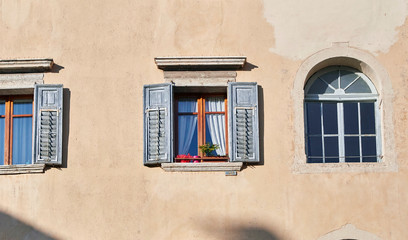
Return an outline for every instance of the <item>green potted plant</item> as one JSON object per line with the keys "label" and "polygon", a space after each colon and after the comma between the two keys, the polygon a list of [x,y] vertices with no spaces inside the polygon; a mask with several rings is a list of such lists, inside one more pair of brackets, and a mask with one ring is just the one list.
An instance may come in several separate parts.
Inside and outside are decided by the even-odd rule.
{"label": "green potted plant", "polygon": [[212,151],[219,149],[219,145],[217,144],[204,143],[206,144],[199,146],[200,151],[205,155],[203,156],[210,156]]}

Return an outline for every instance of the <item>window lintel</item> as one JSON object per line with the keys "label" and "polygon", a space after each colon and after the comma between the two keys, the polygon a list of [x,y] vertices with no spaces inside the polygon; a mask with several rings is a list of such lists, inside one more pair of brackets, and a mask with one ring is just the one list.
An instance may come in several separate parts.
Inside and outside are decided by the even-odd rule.
{"label": "window lintel", "polygon": [[191,57],[156,57],[155,62],[158,68],[164,70],[211,70],[213,71],[218,70],[234,70],[243,68],[246,62],[246,56],[203,56],[195,57],[189,56]]}
{"label": "window lintel", "polygon": [[54,64],[53,59],[25,59],[23,60],[0,60],[0,73],[23,73],[46,72],[51,71],[53,64]]}

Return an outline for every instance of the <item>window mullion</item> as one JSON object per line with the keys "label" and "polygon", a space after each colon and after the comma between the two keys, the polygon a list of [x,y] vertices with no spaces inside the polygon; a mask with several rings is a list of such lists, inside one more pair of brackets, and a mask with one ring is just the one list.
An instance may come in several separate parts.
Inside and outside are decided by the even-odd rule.
{"label": "window mullion", "polygon": [[323,103],[320,103],[320,110],[321,126],[321,131],[322,135],[321,133],[322,143],[322,155],[323,159],[322,160],[324,164],[325,162],[325,152],[324,135],[324,127],[323,110]]}
{"label": "window mullion", "polygon": [[342,102],[338,102],[337,105],[337,113],[338,129],[338,133],[339,151],[339,162],[345,162],[345,145],[344,140],[345,142],[344,129],[344,111],[343,104]]}
{"label": "window mullion", "polygon": [[361,114],[360,107],[360,103],[359,101],[357,105],[358,107],[358,122],[359,138],[359,154],[360,162],[362,162],[362,144],[361,127]]}

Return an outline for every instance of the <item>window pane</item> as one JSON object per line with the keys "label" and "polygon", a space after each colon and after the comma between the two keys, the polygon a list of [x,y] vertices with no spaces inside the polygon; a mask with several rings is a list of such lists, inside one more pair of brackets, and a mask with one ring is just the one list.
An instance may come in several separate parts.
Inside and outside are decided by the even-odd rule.
{"label": "window pane", "polygon": [[345,93],[371,93],[371,91],[369,87],[365,81],[362,79],[360,78],[353,83],[350,87],[345,90]]}
{"label": "window pane", "polygon": [[320,136],[318,137],[309,137],[308,140],[308,156],[311,157],[321,157],[323,156],[322,151],[322,140]]}
{"label": "window pane", "polygon": [[337,103],[323,103],[323,114],[324,130],[324,134],[336,134],[338,133],[337,118]]}
{"label": "window pane", "polygon": [[345,152],[346,162],[360,162],[360,158],[359,143],[359,137],[345,137]]}
{"label": "window pane", "polygon": [[13,119],[13,135],[12,158],[12,164],[31,164],[32,154],[31,156],[32,148],[32,117],[21,117]]}
{"label": "window pane", "polygon": [[323,158],[315,158],[309,157],[307,162],[310,163],[323,163]]}
{"label": "window pane", "polygon": [[0,115],[5,115],[5,102],[0,102]]}
{"label": "window pane", "polygon": [[334,93],[334,90],[327,85],[326,83],[319,79],[316,79],[312,85],[307,93],[308,94],[319,94],[330,93]]}
{"label": "window pane", "polygon": [[328,83],[334,88],[337,89],[339,88],[338,85],[339,72],[340,71],[336,70],[327,73],[319,77]]}
{"label": "window pane", "polygon": [[360,103],[360,107],[361,125],[361,133],[364,134],[375,134],[375,120],[374,107],[374,103]]}
{"label": "window pane", "polygon": [[179,99],[178,104],[178,112],[181,113],[190,113],[197,112],[197,99],[191,98],[181,98],[183,99]]}
{"label": "window pane", "polygon": [[5,138],[5,118],[0,118],[0,165],[4,165],[4,148],[5,142],[4,144]]}
{"label": "window pane", "polygon": [[185,115],[181,116],[178,116],[178,154],[189,154],[193,156],[198,155],[198,151],[197,124],[197,116],[195,115]]}
{"label": "window pane", "polygon": [[372,136],[374,137],[362,137],[362,155],[365,156],[376,156],[376,137]]}
{"label": "window pane", "polygon": [[13,113],[14,115],[25,114],[32,114],[32,104],[31,100],[15,100],[13,103]]}
{"label": "window pane", "polygon": [[[206,143],[215,144],[219,145],[219,149],[216,150],[211,153],[210,156],[225,156],[226,154],[226,146],[225,141],[226,137],[225,124],[225,115],[223,114],[207,114],[206,117]],[[252,126],[247,126],[251,129],[252,129]]]}
{"label": "window pane", "polygon": [[358,77],[358,75],[352,72],[341,70],[341,83],[340,85],[342,89],[344,89],[352,82]]}
{"label": "window pane", "polygon": [[344,112],[344,126],[345,134],[359,134],[358,119],[358,103],[346,102],[344,104],[343,102]]}
{"label": "window pane", "polygon": [[205,99],[205,111],[208,112],[224,112],[225,110],[225,101],[224,103],[225,98],[223,97],[210,97]]}
{"label": "window pane", "polygon": [[324,140],[325,157],[325,161],[326,163],[335,162],[339,162],[339,157],[338,159],[339,154],[338,137],[325,137]]}
{"label": "window pane", "polygon": [[321,113],[320,104],[322,103],[312,102],[306,102],[306,108],[307,134],[321,134]]}

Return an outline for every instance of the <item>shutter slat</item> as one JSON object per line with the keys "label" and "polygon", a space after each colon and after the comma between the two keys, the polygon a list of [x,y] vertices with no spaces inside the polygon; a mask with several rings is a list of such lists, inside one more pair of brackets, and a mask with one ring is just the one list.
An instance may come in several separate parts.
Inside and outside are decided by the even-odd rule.
{"label": "shutter slat", "polygon": [[234,83],[229,83],[228,88],[228,93],[229,115],[232,117],[229,117],[229,141],[230,157],[231,161],[254,162],[259,162],[259,152],[258,103],[258,87],[256,83],[242,83],[236,82]]}

